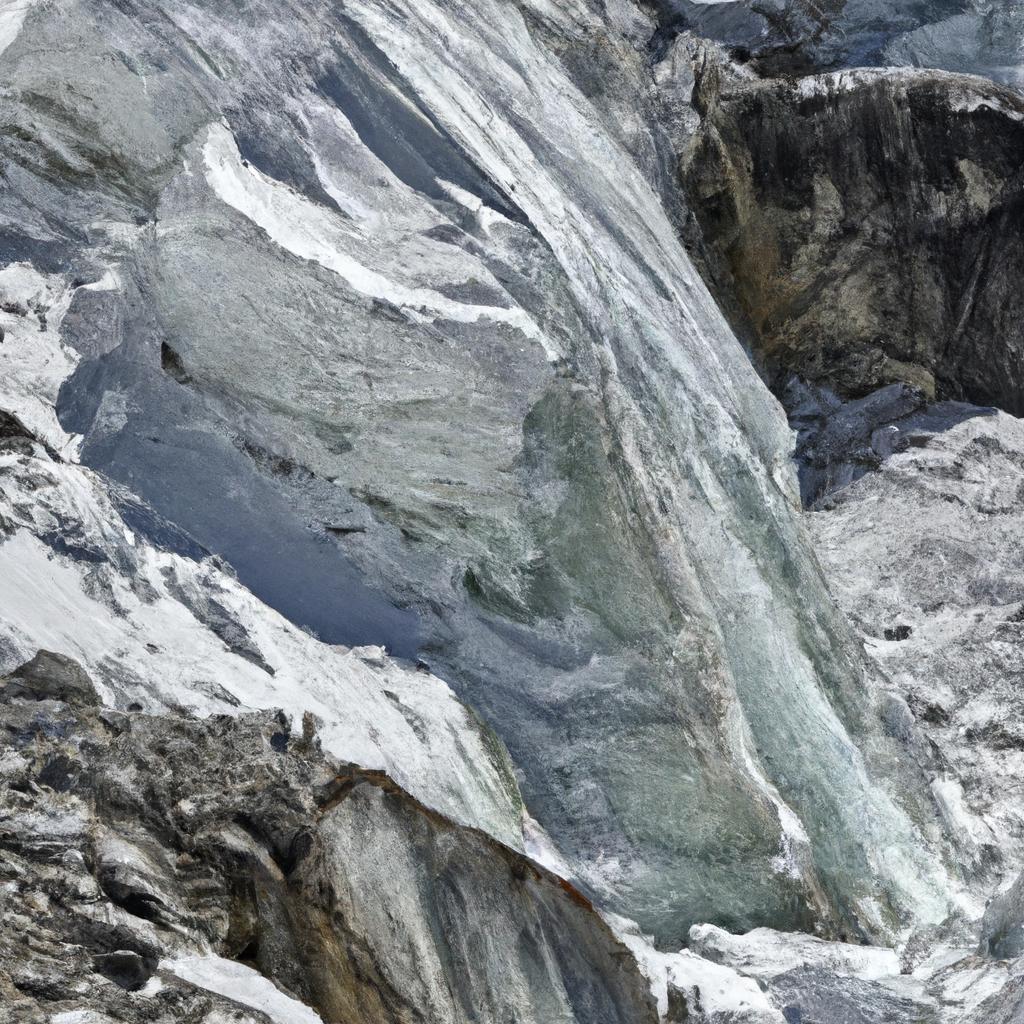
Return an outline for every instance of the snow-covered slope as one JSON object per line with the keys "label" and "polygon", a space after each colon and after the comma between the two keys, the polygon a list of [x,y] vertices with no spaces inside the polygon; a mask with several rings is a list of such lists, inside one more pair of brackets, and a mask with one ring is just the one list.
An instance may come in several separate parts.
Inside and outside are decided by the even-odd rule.
{"label": "snow-covered slope", "polygon": [[819,554],[839,600],[859,627],[867,650],[883,667],[897,695],[924,726],[933,745],[931,787],[956,835],[962,863],[986,881],[989,891],[1020,871],[1024,804],[1020,694],[1024,596],[1020,536],[1024,511],[1024,422],[1004,413],[975,416],[943,432],[915,431],[908,451],[893,456],[881,469],[834,495],[809,521]]}
{"label": "snow-covered slope", "polygon": [[[37,445],[31,453],[21,446],[0,452],[0,608],[0,672],[10,671],[43,649],[70,656],[89,669],[108,705],[154,712],[182,708],[205,716],[261,708],[283,708],[299,731],[304,714],[315,715],[325,747],[337,756],[367,767],[384,769],[425,802],[457,820],[484,829],[510,845],[521,847],[521,803],[507,756],[485,726],[435,676],[391,661],[380,648],[343,649],[319,642],[262,604],[217,560],[205,555],[184,536],[175,536],[158,518],[120,489],[112,490],[94,471],[52,459]],[[129,526],[118,508],[131,512]]]}

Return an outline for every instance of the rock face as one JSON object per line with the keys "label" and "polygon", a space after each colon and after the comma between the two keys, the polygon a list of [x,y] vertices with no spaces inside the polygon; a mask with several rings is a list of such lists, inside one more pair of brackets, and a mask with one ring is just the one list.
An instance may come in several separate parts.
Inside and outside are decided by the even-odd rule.
{"label": "rock face", "polygon": [[707,109],[703,126],[685,160],[684,171],[720,287],[734,298],[768,362],[856,398],[897,381],[917,388],[926,396],[959,399],[1024,412],[1024,319],[1018,282],[1024,262],[1022,245],[1024,102],[1017,94],[982,81],[928,71],[902,73],[850,71],[786,82],[708,75],[698,102]]}
{"label": "rock face", "polygon": [[[3,100],[12,132],[0,217],[21,267],[3,323],[15,354],[50,346],[52,360],[17,364],[32,388],[10,408],[60,452],[80,433],[82,460],[137,492],[164,518],[231,563],[243,584],[330,643],[382,643],[438,672],[506,743],[529,809],[557,842],[581,887],[676,946],[696,920],[883,934],[945,915],[948,885],[930,797],[879,723],[870,670],[832,606],[799,521],[786,424],[685,254],[657,172],[668,150],[646,62],[636,57],[656,28],[633,4],[423,3],[131,3],[32,7],[0,58],[14,84]],[[188,597],[262,683],[279,665],[258,641],[254,651],[210,602]],[[620,68],[595,94],[595,66]]]}
{"label": "rock face", "polygon": [[486,835],[456,825],[415,801],[382,773],[367,773],[323,755],[311,728],[294,734],[283,717],[269,713],[204,719],[120,713],[52,699],[70,672],[85,673],[68,662],[41,658],[15,677],[23,689],[0,705],[2,903],[0,907],[0,986],[6,1021],[52,1020],[63,1011],[106,1013],[100,1020],[215,1021],[249,1003],[244,1019],[264,1021],[252,970],[225,974],[225,961],[210,956],[211,950],[257,970],[294,1001],[283,1021],[320,1019],[358,1024],[429,1018],[436,1021],[637,1022],[658,1020],[647,985],[606,925],[572,887]]}
{"label": "rock face", "polygon": [[986,909],[981,931],[981,952],[1000,959],[1014,959],[1024,954],[1024,877],[1019,877],[1009,888],[992,901]]}

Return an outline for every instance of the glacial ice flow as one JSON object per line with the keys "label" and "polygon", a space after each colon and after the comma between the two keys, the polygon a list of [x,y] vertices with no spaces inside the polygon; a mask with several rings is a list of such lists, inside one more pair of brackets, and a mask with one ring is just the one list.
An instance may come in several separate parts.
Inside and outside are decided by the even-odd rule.
{"label": "glacial ice flow", "polygon": [[[62,398],[91,464],[152,497],[180,525],[230,517],[226,495],[251,514],[239,532],[248,541],[260,496],[273,487],[302,535],[367,575],[382,594],[423,618],[427,656],[513,749],[531,809],[584,886],[680,941],[689,923],[717,913],[797,923],[824,909],[874,933],[944,916],[946,878],[908,814],[884,789],[890,754],[873,724],[869,675],[832,607],[798,523],[788,427],[689,261],[671,219],[611,117],[575,86],[540,30],[514,4],[474,3],[291,5],[241,28],[212,7],[182,2],[168,10],[167,74],[137,74],[109,58],[107,36],[89,42],[87,72],[118,96],[119,144],[137,162],[113,168],[112,196],[148,194],[149,211],[121,210],[126,225],[103,234],[124,261],[123,292],[78,295],[66,336],[82,359]],[[531,17],[575,40],[603,31],[603,17],[584,3],[530,5]],[[654,29],[635,7],[619,2],[606,17],[632,48]],[[141,68],[155,43],[141,19],[120,23]],[[904,764],[893,787],[912,806],[921,787]],[[225,465],[246,471],[197,481],[189,468]],[[108,267],[109,251],[80,255]],[[395,151],[412,137],[424,152]]]}
{"label": "glacial ice flow", "polygon": [[[547,33],[564,33],[575,48],[613,28],[612,56],[635,61],[654,28],[633,5],[546,4],[464,3],[283,4],[240,25],[212,4],[152,5],[174,45],[151,35],[148,21],[111,14],[132,60],[110,60],[109,32],[96,32],[80,49],[86,76],[113,95],[110,129],[126,159],[75,180],[78,199],[104,184],[84,227],[117,215],[125,222],[103,236],[126,264],[119,291],[79,295],[64,333],[82,359],[64,397],[85,407],[81,429],[98,465],[123,481],[185,481],[173,519],[207,505],[182,468],[186,429],[216,449],[247,465],[238,500],[252,502],[257,480],[293,506],[302,531],[354,562],[381,592],[423,616],[430,661],[512,746],[532,810],[582,885],[680,943],[693,919],[812,920],[884,934],[943,917],[948,903],[935,826],[922,812],[928,789],[878,727],[870,672],[834,608],[800,529],[787,426],[686,256],[673,221],[629,145],[658,147],[629,79],[611,113],[576,86]],[[284,656],[255,624],[232,656],[261,700],[289,700]],[[77,641],[102,686],[123,685],[98,652]],[[79,600],[90,582],[78,564],[54,584]],[[48,192],[48,217],[74,216],[77,204]],[[110,254],[74,244],[68,258],[109,265]],[[127,666],[142,676],[153,653],[133,642]],[[10,552],[38,567],[50,555],[21,541]],[[506,836],[519,833],[511,796],[497,814]],[[193,597],[194,605],[229,638],[236,626]],[[32,631],[46,632],[35,617],[16,649],[30,655]],[[63,127],[45,124],[45,144],[57,146]],[[399,151],[411,137],[422,152]]]}
{"label": "glacial ice flow", "polygon": [[[658,200],[626,154],[596,126],[593,110],[531,37],[519,15],[500,5],[481,1],[470,16],[457,16],[445,4],[429,0],[415,4],[351,3],[350,14],[388,56],[437,119],[493,181],[515,194],[517,204],[553,250],[591,324],[626,455],[640,491],[660,489],[671,494],[676,515],[667,517],[659,553],[678,580],[696,572],[720,637],[740,699],[728,715],[734,752],[747,719],[759,752],[789,784],[781,793],[809,828],[827,871],[858,873],[849,854],[857,845],[863,850],[865,878],[885,879],[921,920],[939,921],[947,911],[947,880],[904,814],[875,782],[823,692],[818,669],[797,636],[812,637],[798,610],[781,598],[779,568],[732,517],[756,501],[760,517],[799,544],[791,524],[792,469],[787,466],[789,436],[784,423],[690,264]],[[640,380],[658,396],[666,427],[676,438],[677,457],[650,468],[639,452],[665,446],[649,434],[638,404]],[[540,159],[504,110],[529,119],[534,135],[559,142]],[[874,927],[885,928],[869,883],[859,904]],[[826,824],[814,809],[822,797],[833,806]]]}
{"label": "glacial ice flow", "polygon": [[[664,661],[672,666],[697,649],[707,675],[670,674],[672,686],[640,693],[650,728],[685,687],[703,686],[696,714],[678,730],[699,753],[688,767],[720,784],[746,783],[769,813],[755,822],[780,847],[756,864],[778,892],[810,902],[821,878],[863,931],[892,935],[937,922],[959,895],[938,864],[937,820],[954,836],[959,867],[984,877],[995,850],[1021,847],[1019,715],[1013,715],[1019,644],[1019,425],[977,422],[893,464],[839,501],[831,522],[812,521],[833,578],[870,647],[952,758],[922,791],[938,811],[926,843],[890,791],[912,802],[919,780],[870,724],[875,686],[823,588],[798,521],[786,426],[698,279],[659,200],[598,105],[571,84],[561,61],[540,42],[553,25],[573,47],[580,34],[644,21],[624,0],[599,13],[581,1],[351,3],[344,7],[401,73],[424,123],[476,162],[479,182],[437,174],[428,184],[436,209],[364,146],[352,122],[312,92],[269,91],[307,135],[251,161],[254,131],[244,102],[197,114],[159,173],[174,165],[159,204],[103,232],[139,242],[129,273],[109,265],[95,284],[78,286],[78,325],[107,297],[116,311],[96,326],[103,346],[139,341],[116,318],[152,303],[160,329],[202,342],[224,332],[219,304],[246,292],[267,347],[245,351],[246,334],[217,385],[227,389],[269,353],[287,370],[281,337],[300,339],[295,362],[366,378],[367,406],[384,405],[395,375],[426,376],[433,367],[377,352],[385,372],[320,328],[337,323],[386,347],[411,323],[482,377],[476,350],[493,344],[500,385],[529,358],[573,357],[537,374],[570,374],[573,393],[597,395],[610,427],[587,425],[616,464],[631,513],[627,525],[649,545],[655,585],[671,596],[676,639]],[[218,560],[174,550],[122,512],[127,496],[100,475],[51,457],[16,434],[0,456],[0,674],[46,646],[79,659],[115,707],[209,715],[283,706],[295,730],[308,710],[332,753],[388,772],[434,810],[487,831],[564,877],[581,878],[613,902],[663,835],[660,815],[651,813],[625,844],[564,852],[555,842],[579,823],[527,814],[500,746],[436,676],[393,661],[379,647],[345,650],[318,643],[257,601]],[[759,929],[737,937],[709,924],[689,930],[690,951],[660,952],[630,920],[606,918],[647,974],[663,1014],[681,989],[689,1008],[715,1022],[781,1024],[789,985],[867,991],[929,1014],[940,1003],[954,1020],[999,992],[1012,970],[959,949],[938,953],[905,977],[897,953]],[[68,460],[78,443],[53,417],[54,396],[83,355],[61,341],[74,279],[17,264],[2,272],[1,407]],[[179,3],[168,14],[192,34],[222,34],[189,68],[218,68],[213,93],[248,60],[274,67],[274,48],[316,4],[282,8],[242,29],[198,5]],[[212,956],[164,961],[164,969],[283,1021],[317,1024],[317,1016],[244,967]],[[470,487],[439,472],[450,449],[479,439],[423,417],[424,394],[397,389],[405,420],[428,424],[407,491]],[[549,705],[582,731],[598,700],[571,683],[588,676],[626,702],[634,676],[599,676],[617,652],[586,650],[578,665],[553,641],[556,656],[576,666],[548,686],[563,702]],[[921,580],[914,571],[960,557],[980,536],[996,573],[982,567],[939,609],[916,596],[949,580]],[[579,338],[514,286],[513,235],[542,294],[564,279]],[[902,476],[921,478],[938,536],[914,537],[916,555],[940,549],[940,559],[899,562],[914,507],[901,503]],[[522,422],[499,440],[513,451],[481,489],[499,518],[529,496],[507,467],[522,455]],[[733,853],[734,819],[713,817],[696,801],[668,843],[674,854],[697,833]],[[98,65],[125,75],[146,103],[181,72],[175,57],[154,73],[104,54]],[[456,502],[426,518],[428,540],[452,545],[479,523]],[[214,238],[241,264],[252,258],[255,280],[204,277],[202,246]],[[617,746],[635,742],[644,769],[651,759],[625,715],[597,722],[609,740],[588,767],[601,768]],[[85,820],[27,811],[29,834],[84,842]],[[227,407],[243,429],[280,408],[241,386]],[[654,783],[645,776],[616,789],[587,788],[586,799],[636,806]],[[378,322],[330,302],[334,282],[385,307]],[[98,433],[125,425],[135,393],[107,391]],[[212,400],[172,362],[171,409]],[[692,912],[670,885],[653,886],[657,914],[670,920]],[[337,388],[324,412],[299,389],[323,427],[335,425],[352,393]],[[384,447],[365,421],[341,459]],[[876,635],[902,616],[913,592],[905,642]],[[286,321],[256,303],[281,285]],[[401,559],[421,558],[427,541],[412,528]],[[565,784],[521,763],[539,791]],[[408,845],[408,875],[422,877],[421,845]],[[438,375],[448,421],[462,402]],[[459,549],[445,575],[464,580],[466,549]],[[368,894],[385,930],[394,905]],[[18,8],[0,4],[0,34],[17,20]],[[891,699],[885,710],[905,727],[908,709]],[[427,961],[414,940],[408,979]],[[315,445],[293,435],[294,447],[315,462]],[[158,345],[128,353],[160,364]],[[569,487],[563,479],[545,479],[546,497]],[[563,278],[537,258],[537,249],[552,253]],[[445,536],[444,514],[455,505],[456,530]],[[305,316],[309,333],[278,334]],[[54,1024],[86,1024],[87,1016],[61,1014]],[[197,295],[198,316],[173,320]],[[746,911],[733,902],[713,908],[725,917]],[[381,524],[353,518],[357,537]],[[515,736],[515,714],[492,720]],[[400,450],[411,436],[397,432],[384,442]],[[366,842],[368,862],[380,867],[378,844]],[[188,107],[174,91],[166,110]],[[314,171],[303,181],[299,150]],[[291,465],[292,448],[269,462]],[[490,846],[486,865],[506,863]],[[650,891],[636,900],[650,914]]]}

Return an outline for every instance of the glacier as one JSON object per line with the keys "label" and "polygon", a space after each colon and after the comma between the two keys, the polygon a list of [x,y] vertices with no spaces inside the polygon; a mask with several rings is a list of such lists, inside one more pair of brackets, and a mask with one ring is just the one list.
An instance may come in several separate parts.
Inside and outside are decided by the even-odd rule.
{"label": "glacier", "polygon": [[[1013,16],[994,5],[911,5],[774,3],[642,4],[627,0],[80,1],[0,6],[4,188],[0,200],[0,664],[8,738],[2,752],[17,912],[50,959],[36,967],[0,946],[0,997],[75,1014],[73,986],[100,1021],[192,1011],[201,1019],[435,1019],[784,1021],[841,1012],[938,1021],[1014,1011],[1014,971],[976,944],[987,901],[1021,873],[1015,724],[1017,411],[1014,337],[991,329],[1015,273]],[[915,182],[941,178],[917,212],[939,236],[962,213],[984,243],[1011,239],[969,336],[995,361],[963,356],[966,317],[936,320],[933,353],[900,328],[901,359],[842,303],[873,290],[827,247],[841,233],[859,254],[871,223],[837,213],[854,186],[815,176],[806,213],[795,175],[753,148],[744,103],[804,144],[820,111],[854,107],[851,147],[919,86],[933,101],[914,108]],[[738,261],[723,198],[731,159],[763,190],[730,194],[745,226],[779,212],[778,253],[807,225],[800,266],[756,245]],[[809,266],[839,298],[775,308],[806,362],[771,348],[745,297],[772,286],[789,299]],[[845,323],[873,356],[844,363],[822,345],[855,351],[825,326]],[[932,404],[939,397],[982,401],[981,376],[1003,411]],[[133,781],[142,762],[161,780],[149,812]],[[963,587],[932,608],[933,564]],[[926,148],[948,126],[951,171]],[[119,842],[143,851],[116,868],[102,859]],[[89,773],[111,788],[89,803]],[[956,26],[992,27],[984,45]],[[54,683],[68,673],[83,704]]]}

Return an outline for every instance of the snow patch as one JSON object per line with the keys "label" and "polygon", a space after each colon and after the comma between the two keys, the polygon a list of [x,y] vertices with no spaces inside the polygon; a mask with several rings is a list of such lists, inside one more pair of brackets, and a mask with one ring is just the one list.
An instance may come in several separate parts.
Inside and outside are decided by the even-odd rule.
{"label": "snow patch", "polygon": [[523,835],[525,852],[533,860],[562,878],[569,879],[574,878],[574,873],[554,842],[541,825],[524,809],[523,818]]}
{"label": "snow patch", "polygon": [[1024,121],[1024,113],[1019,109],[1012,108],[999,97],[992,94],[965,90],[955,95],[951,103],[951,109],[957,112],[966,113],[973,113],[982,109],[990,110],[1000,114],[1014,121]]}
{"label": "snow patch", "polygon": [[748,1024],[785,1024],[786,1017],[772,1004],[755,980],[742,976],[733,969],[711,962],[688,950],[667,954],[656,949],[651,938],[642,934],[635,922],[615,914],[602,912],[602,916],[617,937],[632,953],[642,974],[648,979],[662,1018],[667,1014],[669,1005],[669,985],[682,990],[690,1006],[700,1006],[708,1019],[741,1020]]}
{"label": "snow patch", "polygon": [[438,183],[450,197],[454,201],[474,215],[480,227],[485,233],[490,234],[491,229],[495,224],[508,224],[508,219],[499,212],[489,207],[476,195],[452,183],[441,179],[437,179]]}
{"label": "snow patch", "polygon": [[28,263],[12,263],[0,270],[0,328],[4,332],[0,350],[0,410],[15,414],[27,428],[65,458],[77,461],[80,438],[67,434],[59,424],[54,408],[60,387],[75,369],[79,357],[60,340],[60,324],[70,304],[73,292],[62,275],[44,275]]}
{"label": "snow patch", "polygon": [[101,1012],[90,1010],[73,1010],[53,1014],[49,1019],[49,1024],[112,1024],[111,1018]]}
{"label": "snow patch", "polygon": [[162,962],[161,968],[198,987],[265,1014],[276,1024],[323,1024],[321,1017],[309,1007],[284,993],[262,974],[237,962],[214,956],[188,957]]}
{"label": "snow patch", "polygon": [[4,52],[14,41],[22,29],[25,19],[37,0],[0,0],[0,55]]}
{"label": "snow patch", "polygon": [[714,961],[756,978],[766,980],[795,969],[812,965],[835,975],[873,981],[899,976],[901,969],[899,955],[892,949],[825,941],[803,933],[785,933],[766,928],[759,928],[742,935],[735,935],[711,924],[694,925],[689,932],[690,946],[697,952]]}
{"label": "snow patch", "polygon": [[747,728],[744,723],[737,731],[739,750],[750,775],[757,781],[776,808],[781,830],[779,853],[772,859],[772,867],[776,872],[796,880],[803,878],[810,868],[813,859],[810,840],[802,823],[796,814],[782,798],[775,787],[770,783],[751,753],[749,740],[746,734]]}
{"label": "snow patch", "polygon": [[360,246],[359,235],[329,210],[303,197],[243,161],[231,133],[223,124],[211,125],[203,151],[207,180],[219,198],[262,228],[274,242],[297,257],[317,263],[339,276],[358,293],[398,306],[413,318],[430,320],[441,318],[463,323],[476,323],[484,320],[507,324],[542,345],[550,361],[560,355],[530,315],[520,308],[473,305],[452,300],[433,289],[408,285],[390,278],[355,259],[346,249]]}

